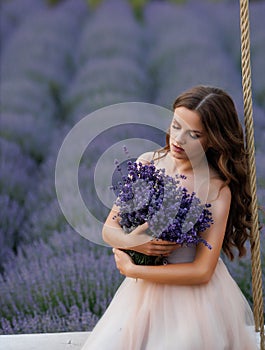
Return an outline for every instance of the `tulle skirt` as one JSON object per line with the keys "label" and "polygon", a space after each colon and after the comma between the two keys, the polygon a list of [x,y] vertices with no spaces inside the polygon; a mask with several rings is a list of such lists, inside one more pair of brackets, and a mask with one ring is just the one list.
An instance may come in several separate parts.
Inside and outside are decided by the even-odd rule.
{"label": "tulle skirt", "polygon": [[216,269],[209,283],[196,286],[178,286],[153,283],[138,279],[126,278],[119,288],[105,313],[99,321],[81,350],[223,350],[252,350],[257,349],[254,330],[251,326],[253,322],[253,316],[249,305],[235,282],[230,275],[221,259],[219,259]]}

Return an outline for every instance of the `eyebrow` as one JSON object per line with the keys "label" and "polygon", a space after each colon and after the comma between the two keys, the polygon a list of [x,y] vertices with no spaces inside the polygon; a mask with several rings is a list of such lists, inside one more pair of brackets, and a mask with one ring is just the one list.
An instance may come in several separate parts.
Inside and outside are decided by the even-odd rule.
{"label": "eyebrow", "polygon": [[[203,134],[203,132],[199,130],[194,130],[190,129],[192,130],[187,130],[189,131],[200,134]],[[177,123],[179,126],[180,124],[174,117],[173,119],[173,123]]]}

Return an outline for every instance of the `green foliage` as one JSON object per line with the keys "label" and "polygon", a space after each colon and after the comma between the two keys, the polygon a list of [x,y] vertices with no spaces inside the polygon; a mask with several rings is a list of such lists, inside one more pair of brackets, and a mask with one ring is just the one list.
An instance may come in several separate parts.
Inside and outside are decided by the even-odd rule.
{"label": "green foliage", "polygon": [[187,2],[187,0],[169,0],[169,2],[177,4],[179,4]]}
{"label": "green foliage", "polygon": [[134,13],[136,17],[136,18],[141,20],[143,17],[143,10],[145,6],[149,1],[150,0],[129,0],[129,2],[131,5]]}
{"label": "green foliage", "polygon": [[87,0],[87,2],[90,8],[91,7],[92,9],[98,7],[102,2],[102,0]]}
{"label": "green foliage", "polygon": [[63,1],[65,0],[47,0],[48,5],[51,6],[55,6],[62,2]]}
{"label": "green foliage", "polygon": [[[125,2],[128,1],[132,8],[135,15],[138,19],[142,19],[144,6],[150,1],[148,0],[124,0]],[[93,9],[96,9],[104,0],[87,0],[88,5]],[[106,1],[108,0],[105,0]]]}

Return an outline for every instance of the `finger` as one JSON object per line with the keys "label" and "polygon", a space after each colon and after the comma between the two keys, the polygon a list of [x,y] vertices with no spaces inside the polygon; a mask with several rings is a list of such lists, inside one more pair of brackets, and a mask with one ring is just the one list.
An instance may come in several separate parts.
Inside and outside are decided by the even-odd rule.
{"label": "finger", "polygon": [[145,222],[145,223],[141,225],[141,227],[147,229],[149,226],[148,222]]}
{"label": "finger", "polygon": [[145,223],[138,226],[138,230],[139,228],[141,233],[142,232],[146,231],[149,227],[148,222],[145,222]]}
{"label": "finger", "polygon": [[154,245],[165,246],[169,246],[176,247],[177,245],[181,246],[175,242],[166,241],[162,240],[153,240],[150,242]]}
{"label": "finger", "polygon": [[117,263],[120,259],[119,252],[119,250],[115,248],[112,249],[112,250],[114,254],[114,258],[116,263],[117,265]]}
{"label": "finger", "polygon": [[170,245],[176,244],[178,243],[170,241],[157,238],[155,238],[151,241],[154,242],[162,244],[166,244],[164,245],[168,244],[172,244]]}
{"label": "finger", "polygon": [[153,255],[168,254],[172,253],[176,248],[176,247],[159,246],[154,246],[150,248],[149,251],[150,252],[149,255]]}
{"label": "finger", "polygon": [[157,250],[158,251],[153,251],[150,255],[156,256],[161,255],[169,255],[173,252],[171,251]]}
{"label": "finger", "polygon": [[121,250],[117,248],[113,248],[112,250],[114,254],[119,255],[121,252]]}

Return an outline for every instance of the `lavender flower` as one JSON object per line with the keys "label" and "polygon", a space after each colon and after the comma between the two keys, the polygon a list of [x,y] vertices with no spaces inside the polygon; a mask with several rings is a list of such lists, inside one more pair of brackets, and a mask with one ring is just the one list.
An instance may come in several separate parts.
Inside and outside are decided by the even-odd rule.
{"label": "lavender flower", "polygon": [[20,226],[23,222],[24,218],[24,212],[23,207],[19,206],[17,202],[13,201],[6,195],[0,195],[0,205],[1,209],[0,214],[0,273],[2,270],[2,266],[5,261],[11,256],[12,256],[14,247],[18,244],[19,234],[19,230]]}
{"label": "lavender flower", "polygon": [[1,150],[0,157],[1,164],[0,183],[0,193],[7,194],[10,198],[15,200],[20,204],[24,203],[26,193],[34,186],[34,181],[31,174],[36,171],[36,165],[34,161],[28,156],[22,152],[20,148],[16,143],[5,140],[0,137],[0,146]]}
{"label": "lavender flower", "polygon": [[98,319],[105,310],[122,279],[115,267],[114,259],[109,249],[90,243],[69,227],[65,230],[60,232],[54,232],[53,236],[44,240],[48,241],[34,242],[30,245],[21,245],[18,250],[17,256],[5,262],[4,266],[5,272],[0,278],[1,299],[0,304],[0,334],[66,331],[88,330],[92,329]]}
{"label": "lavender flower", "polygon": [[4,46],[9,41],[12,34],[18,29],[21,24],[31,16],[44,9],[46,6],[45,2],[41,0],[15,0],[11,1],[5,1],[1,3],[1,17],[0,26],[1,30],[0,32],[1,38],[0,36],[1,42],[1,50]]}
{"label": "lavender flower", "polygon": [[[115,203],[119,208],[118,216],[120,225],[125,232],[129,233],[138,226],[145,222],[149,222],[149,232],[153,237],[189,246],[201,242],[211,250],[211,246],[199,234],[204,231],[213,223],[212,215],[209,210],[210,204],[202,204],[194,192],[190,194],[186,188],[179,186],[179,178],[184,176],[177,175],[175,179],[165,174],[165,169],[156,169],[153,162],[149,165],[128,161],[128,176],[122,174],[121,180],[114,189],[119,189],[119,193]],[[127,251],[133,258],[136,264],[147,264],[162,263],[157,258],[143,256],[143,254]],[[121,172],[119,165],[117,165],[120,172]]]}
{"label": "lavender flower", "polygon": [[24,153],[29,154],[36,162],[40,163],[46,156],[50,146],[51,141],[53,134],[52,123],[47,119],[36,118],[29,114],[21,116],[20,114],[12,113],[2,113],[1,118],[1,125],[0,136],[10,141],[14,141],[20,146]]}
{"label": "lavender flower", "polygon": [[[1,277],[0,333],[21,333],[88,330],[92,328],[112,297],[121,279],[115,268],[111,254],[106,248],[100,249],[84,241],[76,233],[67,231],[66,224],[56,202],[54,187],[54,165],[58,150],[66,133],[63,128],[71,128],[65,124],[66,117],[72,123],[88,113],[103,106],[119,102],[140,100],[170,106],[177,93],[188,85],[200,83],[209,83],[225,87],[236,99],[242,117],[242,90],[240,80],[240,58],[239,5],[229,1],[216,4],[196,2],[192,4],[180,6],[167,2],[149,2],[145,8],[145,15],[141,24],[136,21],[128,4],[123,1],[108,1],[103,3],[93,12],[83,0],[63,1],[47,10],[47,4],[42,0],[14,0],[3,2],[1,24],[1,105],[2,123],[0,144],[2,151],[0,182],[1,187],[0,240],[0,259],[4,264],[4,271]],[[257,153],[258,195],[260,206],[265,206],[263,157],[262,151],[264,144],[264,46],[263,15],[265,2],[250,3],[253,80],[254,119]],[[252,300],[250,258],[249,254],[244,260],[233,263],[225,261],[250,304]],[[83,182],[90,170],[92,160],[88,157],[86,167],[80,169],[80,187],[86,203],[102,219],[102,203],[95,202],[93,192],[93,181]],[[194,196],[191,207],[181,227],[186,234],[193,226],[193,212],[201,210],[195,206],[196,201]],[[138,198],[141,188],[147,189],[140,205],[148,204],[150,187],[143,178],[134,188]],[[96,144],[95,149],[106,149],[118,139],[112,133]],[[262,230],[261,239],[262,267],[265,272],[265,236]],[[162,204],[152,218],[159,214],[168,215]],[[159,224],[154,221],[149,221],[158,230]],[[39,164],[32,163],[28,156],[32,156]],[[59,115],[60,124],[54,123]],[[14,254],[14,246],[18,249],[18,254]],[[172,228],[175,219],[170,217]],[[164,205],[167,198],[162,197]],[[110,10],[114,13],[110,19]],[[257,109],[257,102],[262,109]],[[162,229],[169,236],[162,224]],[[263,274],[263,290],[265,281]]]}
{"label": "lavender flower", "polygon": [[[77,74],[68,91],[64,99],[65,103],[65,108],[68,112],[69,116],[69,120],[79,120],[81,116],[100,108],[111,104],[128,101],[148,101],[149,81],[145,67],[143,37],[144,39],[143,30],[134,18],[129,5],[121,1],[113,1],[104,3],[98,7],[96,13],[85,23],[80,40],[80,46],[77,52]],[[110,8],[113,13],[111,20],[109,14]]]}
{"label": "lavender flower", "polygon": [[[240,72],[236,68],[228,55],[220,44],[220,40],[218,31],[212,29],[212,23],[201,16],[197,16],[197,7],[185,7],[179,8],[171,4],[155,4],[151,3],[147,7],[146,11],[147,17],[147,28],[151,31],[150,35],[153,39],[152,45],[149,56],[150,68],[153,73],[153,77],[158,88],[156,96],[156,103],[160,105],[170,106],[177,93],[190,86],[200,83],[214,85],[218,84],[230,92],[234,95],[240,92]],[[214,8],[208,7],[202,12],[211,11],[207,18],[209,18],[215,15]],[[216,58],[208,63],[207,56],[209,52]],[[207,33],[206,37],[198,34],[202,32]],[[181,33],[176,40],[176,35],[181,29]]]}
{"label": "lavender flower", "polygon": [[263,108],[264,111],[265,105],[265,85],[262,72],[264,72],[265,66],[263,57],[265,53],[264,44],[263,45],[265,38],[264,31],[260,30],[259,27],[264,17],[265,9],[265,2],[258,2],[251,5],[250,11],[251,31],[253,34],[251,37],[252,59],[252,63],[253,71],[252,69],[253,79],[253,89],[256,100]]}

